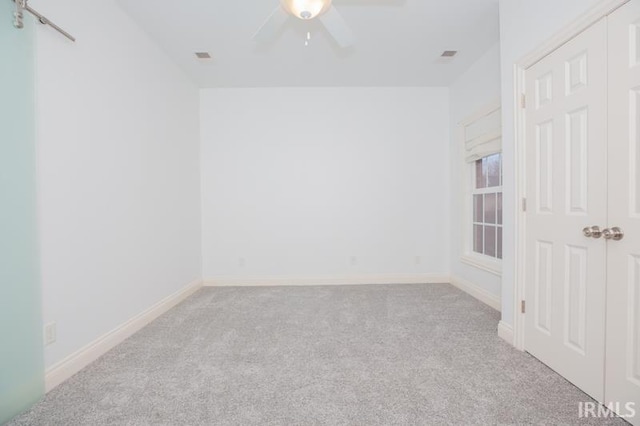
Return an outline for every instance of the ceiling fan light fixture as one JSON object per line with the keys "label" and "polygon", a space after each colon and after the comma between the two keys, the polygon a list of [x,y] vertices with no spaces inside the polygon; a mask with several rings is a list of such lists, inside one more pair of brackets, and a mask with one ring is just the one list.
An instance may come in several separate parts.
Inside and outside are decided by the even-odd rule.
{"label": "ceiling fan light fixture", "polygon": [[333,0],[281,0],[282,5],[287,12],[296,17],[303,20],[310,20],[315,18],[326,12],[331,6]]}

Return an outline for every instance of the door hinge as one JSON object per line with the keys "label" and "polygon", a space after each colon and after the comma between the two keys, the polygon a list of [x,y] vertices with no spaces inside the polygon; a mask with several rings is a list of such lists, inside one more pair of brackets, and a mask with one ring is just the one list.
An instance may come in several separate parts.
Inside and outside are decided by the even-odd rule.
{"label": "door hinge", "polygon": [[522,300],[524,301],[521,301],[521,313],[526,313],[526,301]]}
{"label": "door hinge", "polygon": [[522,211],[525,212],[527,211],[527,200],[526,198],[522,198]]}
{"label": "door hinge", "polygon": [[524,109],[526,108],[526,96],[525,94],[521,94],[520,101],[521,108]]}

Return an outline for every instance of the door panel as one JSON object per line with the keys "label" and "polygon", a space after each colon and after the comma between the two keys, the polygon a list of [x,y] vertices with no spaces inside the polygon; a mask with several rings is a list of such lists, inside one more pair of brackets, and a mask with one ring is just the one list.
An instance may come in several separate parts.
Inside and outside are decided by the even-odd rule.
{"label": "door panel", "polygon": [[624,405],[635,402],[636,416],[625,419],[636,425],[640,425],[640,1],[633,0],[609,16],[609,59],[610,63],[609,84],[609,226],[622,228],[625,234],[623,241],[608,241],[607,337],[605,394],[607,402],[612,403],[620,415],[627,416],[633,413]]}
{"label": "door panel", "polygon": [[12,26],[14,3],[9,1],[0,1],[0,335],[2,339],[0,343],[0,425],[38,400],[44,394],[44,373],[42,339],[41,304],[36,242],[35,171],[35,150],[33,52],[33,21],[25,18],[25,29],[19,30]]}
{"label": "door panel", "polygon": [[605,226],[607,217],[606,128],[607,25],[604,19],[532,67],[526,72],[528,102],[526,115],[527,127],[527,194],[529,209],[527,213],[527,239],[526,296],[527,304],[525,349],[596,399],[604,401],[604,388],[606,245],[603,241],[585,237],[581,231],[588,226]]}

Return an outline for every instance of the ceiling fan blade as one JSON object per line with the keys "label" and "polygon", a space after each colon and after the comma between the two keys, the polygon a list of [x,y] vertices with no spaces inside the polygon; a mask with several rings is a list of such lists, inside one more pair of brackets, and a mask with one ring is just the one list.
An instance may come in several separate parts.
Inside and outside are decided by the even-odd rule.
{"label": "ceiling fan blade", "polygon": [[290,16],[281,6],[278,6],[252,38],[257,42],[262,43],[267,43],[275,39],[284,24]]}
{"label": "ceiling fan blade", "polygon": [[351,30],[342,16],[333,5],[328,11],[319,17],[319,18],[327,30],[338,44],[340,47],[345,48],[353,45],[355,41],[353,34]]}

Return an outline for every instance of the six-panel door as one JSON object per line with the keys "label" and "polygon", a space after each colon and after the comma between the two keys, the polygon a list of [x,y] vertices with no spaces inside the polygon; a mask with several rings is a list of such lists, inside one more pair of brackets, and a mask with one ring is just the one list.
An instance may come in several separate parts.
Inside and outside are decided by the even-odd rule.
{"label": "six-panel door", "polygon": [[608,228],[618,227],[625,233],[621,241],[608,240],[607,313],[606,377],[605,400],[632,424],[640,425],[640,0],[634,0],[624,6],[609,17],[609,101],[609,154],[608,158],[609,180],[608,200],[609,212]]}
{"label": "six-panel door", "polygon": [[605,242],[583,235],[583,228],[606,225],[607,207],[606,143],[607,133],[607,25],[604,19],[527,70],[526,153],[527,184],[526,245],[526,300],[527,304],[525,349],[597,400],[604,401],[605,290],[606,272]]}

